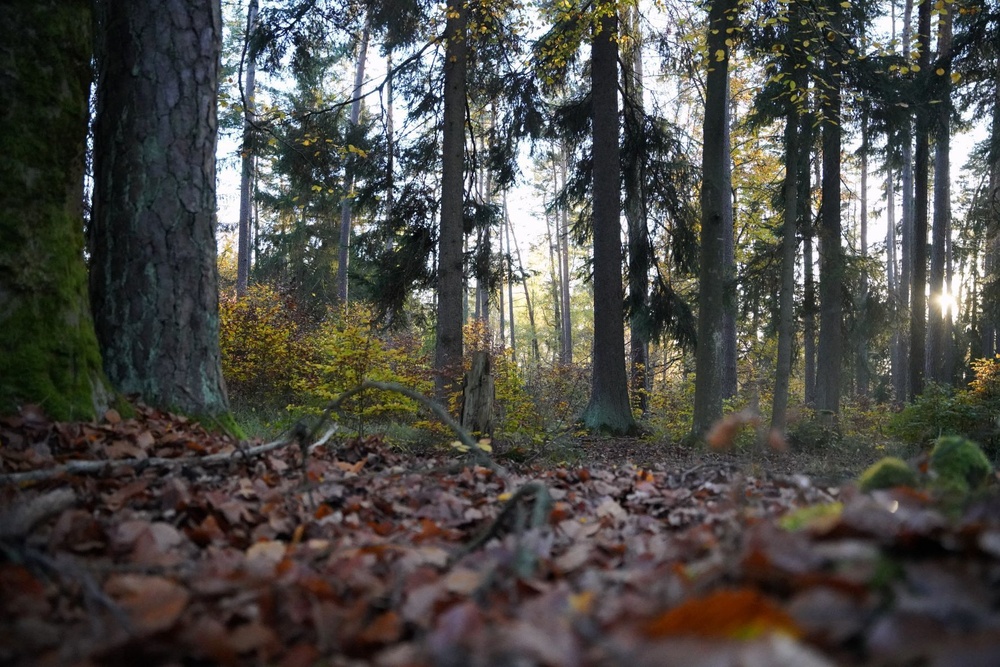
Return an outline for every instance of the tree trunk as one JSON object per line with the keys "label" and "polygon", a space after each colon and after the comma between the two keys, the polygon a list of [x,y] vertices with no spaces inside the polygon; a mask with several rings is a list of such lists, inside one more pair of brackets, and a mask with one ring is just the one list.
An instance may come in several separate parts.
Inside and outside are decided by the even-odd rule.
{"label": "tree trunk", "polygon": [[98,1],[97,114],[94,132],[94,202],[91,229],[91,293],[96,329],[109,379],[121,392],[137,394],[149,404],[197,415],[225,415],[229,409],[220,363],[216,249],[216,109],[222,28],[220,3],[191,0],[163,3],[152,0],[122,2]]}
{"label": "tree trunk", "polygon": [[[561,352],[560,362],[566,365],[573,364],[573,333],[572,324],[569,259],[569,227],[568,210],[564,205],[559,212],[560,219],[558,224],[559,230],[558,234],[560,246],[560,271],[561,329],[562,333]],[[567,152],[565,146],[562,146],[560,152],[560,166],[563,185],[565,186],[568,171],[567,162]]]}
{"label": "tree trunk", "polygon": [[812,141],[812,132],[805,128],[803,134],[811,137],[809,142],[804,141],[802,151],[804,166],[800,172],[802,183],[799,192],[802,213],[800,217],[803,236],[803,265],[804,269],[803,290],[803,344],[804,366],[804,403],[814,408],[816,400],[816,311],[817,313],[815,275],[813,210],[810,204],[811,176],[808,147]]}
{"label": "tree trunk", "polygon": [[860,158],[861,162],[860,205],[860,249],[862,262],[861,273],[861,286],[856,316],[856,394],[861,397],[868,397],[870,389],[870,377],[868,355],[869,332],[871,327],[868,319],[867,308],[869,296],[868,271],[866,262],[868,255],[868,152],[870,148],[868,129],[868,114],[863,112],[861,122],[861,137]]}
{"label": "tree trunk", "polygon": [[781,290],[779,298],[778,347],[772,405],[771,429],[781,430],[785,429],[789,385],[791,373],[793,339],[795,334],[794,321],[795,264],[796,258],[796,225],[798,218],[798,179],[800,159],[799,128],[801,122],[797,110],[791,105],[786,118],[785,137],[785,156],[784,202],[781,275]]}
{"label": "tree trunk", "polygon": [[241,157],[241,172],[240,205],[238,230],[237,275],[236,291],[238,297],[245,297],[248,288],[250,264],[250,231],[252,215],[256,148],[254,144],[255,132],[254,124],[255,106],[255,76],[256,68],[255,57],[250,53],[249,44],[257,23],[258,5],[257,0],[250,0],[244,46],[244,54],[246,65],[246,77],[243,92],[244,98],[243,102],[244,116]]}
{"label": "tree trunk", "polygon": [[[540,361],[540,353],[534,311],[526,278],[522,283],[529,323],[532,348],[532,357],[533,361],[536,366]],[[507,227],[511,235],[508,252],[511,244],[516,255],[519,274],[524,276],[525,272],[516,236],[509,217],[506,218]]]}
{"label": "tree trunk", "polygon": [[[908,118],[903,130],[901,185],[901,251],[899,293],[898,302],[903,318],[901,322],[908,322],[910,317],[910,297],[913,277],[914,195],[913,170],[913,143],[911,135],[912,124]],[[899,352],[901,368],[896,394],[897,400],[904,401],[909,394],[909,382],[910,376],[909,353],[911,342],[908,327],[899,326]],[[906,0],[904,13],[903,44],[904,59],[909,59],[912,21],[913,0]]]}
{"label": "tree trunk", "polygon": [[[560,274],[561,260],[558,256],[559,250],[558,238],[559,232],[559,214],[557,209],[553,209],[551,221],[547,211],[545,216],[547,240],[548,245],[552,303],[554,316],[554,327],[556,331],[557,344],[552,348],[557,350],[553,355],[553,362],[558,363],[561,353],[561,348],[563,339],[561,309],[561,297]],[[555,183],[558,192],[558,182],[556,178]]]}
{"label": "tree trunk", "polygon": [[461,423],[465,429],[476,436],[483,437],[492,437],[494,425],[493,420],[493,413],[495,394],[495,383],[492,375],[489,353],[483,349],[473,352],[469,371],[465,375]]}
{"label": "tree trunk", "polygon": [[[910,330],[910,399],[919,396],[923,392],[926,354],[926,315],[927,255],[929,154],[929,111],[921,104],[916,113],[914,183],[914,211],[912,253],[913,261],[911,291]],[[918,13],[918,40],[920,76],[926,76],[929,68],[930,28],[930,2],[921,2]]]}
{"label": "tree trunk", "polygon": [[725,262],[725,234],[732,231],[732,206],[728,106],[728,78],[729,48],[726,43],[727,14],[735,10],[733,0],[712,0],[709,6],[708,53],[712,54],[707,75],[702,158],[700,266],[699,273],[699,304],[696,359],[696,375],[692,434],[700,437],[722,416],[724,345],[725,282],[727,277]]}
{"label": "tree trunk", "polygon": [[435,354],[436,390],[439,399],[445,401],[454,388],[460,375],[463,349],[462,326],[464,308],[463,271],[463,225],[466,85],[467,73],[467,35],[468,9],[464,4],[448,5],[448,16],[445,33],[447,43],[444,67],[444,95],[441,194],[441,221],[439,233],[439,256],[437,282],[438,294]]}
{"label": "tree trunk", "polygon": [[820,242],[820,326],[818,356],[823,362],[822,368],[817,368],[816,408],[832,417],[839,413],[841,390],[842,351],[844,254],[841,239],[841,80],[840,65],[835,60],[838,56],[828,56],[824,69],[825,98],[823,104],[822,149],[822,188],[819,237]]}
{"label": "tree trunk", "polygon": [[21,0],[0,5],[0,19],[7,35],[0,53],[0,97],[3,101],[4,128],[0,138],[0,289],[0,414],[15,414],[24,403],[38,404],[55,420],[89,420],[105,411],[110,397],[104,376],[89,307],[83,249],[83,191],[92,45],[91,3],[81,0]]}
{"label": "tree trunk", "polygon": [[[645,170],[640,156],[629,156],[624,206],[628,232],[628,293],[630,333],[629,368],[630,391],[633,405],[641,415],[647,412],[649,385],[646,370],[648,363],[649,341],[647,317],[651,246],[648,231],[646,205]],[[642,131],[643,111],[643,93],[641,47],[642,36],[637,6],[627,6],[623,10],[630,38],[622,50],[623,71],[622,76],[625,95],[625,126],[627,132],[637,135]]]}
{"label": "tree trunk", "polygon": [[950,116],[951,112],[950,83],[951,11],[939,16],[938,55],[944,73],[936,77],[943,82],[940,103],[936,105],[937,118],[935,142],[933,220],[929,283],[932,305],[929,316],[925,370],[927,379],[939,383],[951,381],[945,362],[951,346],[948,324],[952,315],[944,298],[950,291],[951,286],[945,283],[946,268],[949,262],[947,254],[950,225]]}
{"label": "tree trunk", "polygon": [[[593,250],[594,330],[591,397],[583,415],[584,423],[589,430],[622,434],[634,431],[635,425],[629,404],[624,345],[624,329],[621,234],[619,126],[618,111],[617,22],[615,13],[611,10],[592,31],[591,81],[593,157]],[[602,0],[599,9],[608,10],[608,0]]]}
{"label": "tree trunk", "polygon": [[[989,184],[986,196],[987,206],[995,219],[1000,218],[1000,68],[994,74],[994,103],[988,155],[989,167]],[[983,305],[981,321],[981,353],[983,357],[992,358],[1000,349],[997,344],[997,337],[1000,327],[998,320],[998,309],[994,298],[987,298],[983,295],[981,299]],[[984,244],[984,284],[989,285],[1000,279],[1000,235],[994,230]]]}
{"label": "tree trunk", "polygon": [[[358,157],[350,154],[345,164],[345,195],[341,205],[341,215],[338,254],[338,265],[336,281],[337,301],[342,305],[347,305],[349,294],[349,270],[352,223],[352,195],[354,184],[353,164]],[[350,119],[352,129],[358,125],[361,111],[361,90],[363,83],[370,32],[370,18],[366,18],[357,55]]]}
{"label": "tree trunk", "polygon": [[510,233],[511,223],[508,213],[506,195],[503,202],[503,206],[506,252],[508,303],[509,320],[510,330],[510,343],[512,355],[516,353],[516,339],[513,298],[513,282],[514,278],[513,269],[513,255],[511,251]]}

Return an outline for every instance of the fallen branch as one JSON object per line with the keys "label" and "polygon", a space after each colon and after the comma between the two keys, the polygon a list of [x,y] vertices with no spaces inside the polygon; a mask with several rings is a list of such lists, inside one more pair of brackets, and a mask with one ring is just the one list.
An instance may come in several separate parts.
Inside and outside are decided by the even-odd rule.
{"label": "fallen branch", "polygon": [[289,444],[290,440],[286,438],[248,448],[240,448],[235,451],[196,457],[184,457],[166,458],[160,457],[105,460],[90,460],[72,461],[49,468],[0,475],[0,484],[12,484],[53,479],[68,474],[92,474],[125,467],[147,468],[152,467],[198,467],[230,462],[237,457],[251,457],[266,453]]}

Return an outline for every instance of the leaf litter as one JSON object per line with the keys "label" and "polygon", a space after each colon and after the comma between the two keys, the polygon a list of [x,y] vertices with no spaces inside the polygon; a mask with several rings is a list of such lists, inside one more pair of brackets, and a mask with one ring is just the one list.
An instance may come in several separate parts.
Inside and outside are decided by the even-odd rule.
{"label": "leaf litter", "polygon": [[[0,663],[18,665],[174,663],[240,665],[687,665],[691,666],[1000,665],[1000,496],[990,492],[960,511],[941,509],[927,496],[904,488],[861,494],[851,486],[818,485],[803,475],[750,474],[721,460],[687,468],[600,464],[501,471],[446,452],[416,456],[393,449],[376,437],[331,440],[311,451],[295,442],[252,453],[247,446],[174,415],[140,407],[135,419],[109,413],[101,423],[53,423],[34,408],[0,423]],[[75,472],[65,467],[69,461],[90,463]]]}

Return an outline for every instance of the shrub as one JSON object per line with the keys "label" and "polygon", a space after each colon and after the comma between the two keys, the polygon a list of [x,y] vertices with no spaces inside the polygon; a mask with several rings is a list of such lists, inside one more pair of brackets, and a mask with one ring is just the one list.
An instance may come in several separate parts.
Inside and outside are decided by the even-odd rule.
{"label": "shrub", "polygon": [[[428,360],[421,350],[419,339],[411,334],[392,336],[381,334],[375,328],[373,310],[365,304],[351,304],[347,309],[331,312],[311,338],[312,354],[305,372],[295,382],[300,407],[308,412],[318,412],[344,392],[357,386],[366,380],[398,383],[428,395],[432,389]],[[365,421],[414,421],[419,407],[413,400],[394,392],[368,391],[348,399],[341,407],[344,412],[356,416],[358,431]]]}
{"label": "shrub", "polygon": [[869,467],[860,475],[858,485],[863,492],[900,486],[917,486],[917,475],[904,460],[894,457],[885,457]]}
{"label": "shrub", "polygon": [[975,360],[972,365],[976,376],[967,389],[955,390],[943,385],[929,384],[922,395],[904,409],[891,420],[889,430],[891,434],[911,444],[924,445],[943,435],[960,435],[978,441],[989,455],[996,456],[1000,451],[1000,426],[997,421],[997,416],[1000,412],[1000,358]]}
{"label": "shrub", "polygon": [[976,443],[960,436],[945,436],[938,439],[930,455],[929,467],[933,474],[936,485],[945,490],[964,492],[981,486],[993,475],[993,468],[989,461]]}
{"label": "shrub", "polygon": [[294,300],[279,293],[268,285],[259,284],[251,287],[245,297],[223,296],[220,300],[220,344],[222,368],[233,403],[256,407],[285,406],[294,397],[294,386],[304,369],[304,359],[309,358],[309,347],[306,335],[307,329]]}

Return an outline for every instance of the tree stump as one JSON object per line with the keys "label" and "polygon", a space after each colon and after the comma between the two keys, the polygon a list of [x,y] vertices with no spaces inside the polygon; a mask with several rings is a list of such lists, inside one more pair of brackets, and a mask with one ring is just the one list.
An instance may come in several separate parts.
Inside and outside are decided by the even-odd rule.
{"label": "tree stump", "polygon": [[465,374],[464,385],[462,416],[461,425],[471,433],[479,437],[492,437],[493,431],[493,409],[495,394],[494,379],[491,373],[491,364],[488,352],[484,351],[477,351],[472,354],[471,369]]}

